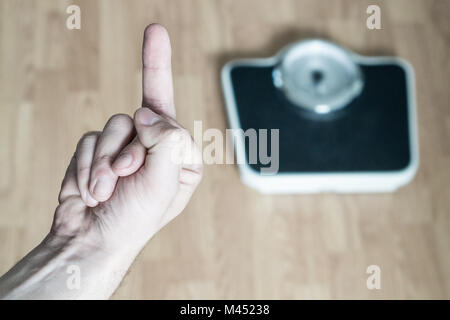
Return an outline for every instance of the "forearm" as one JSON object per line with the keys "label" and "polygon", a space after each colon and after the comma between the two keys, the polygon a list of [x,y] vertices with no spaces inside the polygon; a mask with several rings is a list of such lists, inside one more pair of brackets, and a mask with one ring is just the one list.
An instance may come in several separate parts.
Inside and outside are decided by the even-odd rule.
{"label": "forearm", "polygon": [[109,298],[119,284],[135,257],[136,253],[107,252],[103,248],[93,247],[86,243],[83,238],[64,238],[49,234],[44,240],[0,279],[0,299],[104,299]]}

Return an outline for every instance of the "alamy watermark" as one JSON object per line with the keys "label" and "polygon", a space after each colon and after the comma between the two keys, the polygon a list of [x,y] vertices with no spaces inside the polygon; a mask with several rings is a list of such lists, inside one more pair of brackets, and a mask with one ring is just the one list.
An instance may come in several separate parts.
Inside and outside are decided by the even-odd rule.
{"label": "alamy watermark", "polygon": [[66,278],[66,285],[69,290],[79,290],[81,287],[81,268],[77,265],[69,265],[66,270],[66,273],[70,275]]}
{"label": "alamy watermark", "polygon": [[380,29],[381,29],[381,10],[379,6],[377,5],[369,5],[366,10],[366,13],[369,14],[369,15],[366,21],[366,25],[369,30]]}
{"label": "alamy watermark", "polygon": [[[195,141],[201,152],[201,158],[194,158],[194,154],[183,154],[180,158],[180,154],[172,153],[172,161],[176,163],[184,162],[195,164],[202,163],[206,165],[221,164],[244,164],[247,162],[251,165],[257,164],[262,175],[273,175],[279,172],[279,129],[258,129],[250,128],[244,131],[243,129],[226,129],[224,132],[216,128],[209,128],[204,130],[202,121],[196,120],[194,123],[194,130],[193,139],[187,139],[183,143],[190,144]],[[192,150],[192,146],[188,146],[183,150]],[[235,155],[235,148],[238,152]]]}
{"label": "alamy watermark", "polygon": [[366,272],[366,273],[371,275],[367,278],[366,283],[367,289],[372,290],[377,289],[375,290],[380,290],[381,288],[381,268],[377,265],[371,265],[367,267]]}
{"label": "alamy watermark", "polygon": [[66,13],[70,15],[66,18],[66,25],[67,29],[72,30],[76,29],[77,30],[81,29],[81,10],[79,6],[77,5],[69,5],[66,9]]}
{"label": "alamy watermark", "polygon": [[[73,4],[66,7],[66,13],[70,15],[66,18],[66,25],[67,29],[72,30],[81,30],[81,8],[77,5]],[[369,15],[366,20],[366,27],[371,30],[381,29],[381,10],[379,6],[372,4],[367,7],[366,12]]]}

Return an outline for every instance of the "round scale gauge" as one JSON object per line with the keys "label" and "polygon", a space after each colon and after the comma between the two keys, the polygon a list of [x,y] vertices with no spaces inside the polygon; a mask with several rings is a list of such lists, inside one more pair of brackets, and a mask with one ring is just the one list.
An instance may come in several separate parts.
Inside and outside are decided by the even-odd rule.
{"label": "round scale gauge", "polygon": [[275,86],[281,90],[289,101],[299,107],[318,114],[326,114],[343,108],[362,92],[363,84],[363,77],[359,67],[354,61],[350,53],[336,45],[323,40],[306,40],[290,46],[281,52],[278,66],[274,69],[273,78]]}

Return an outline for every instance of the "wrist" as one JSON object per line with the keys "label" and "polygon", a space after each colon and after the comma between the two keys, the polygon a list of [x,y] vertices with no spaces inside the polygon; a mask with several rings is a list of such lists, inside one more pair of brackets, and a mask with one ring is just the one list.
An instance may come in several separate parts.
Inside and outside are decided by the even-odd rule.
{"label": "wrist", "polygon": [[34,249],[29,255],[24,258],[23,268],[19,268],[18,278],[20,282],[11,298],[66,299],[107,299],[116,289],[133,259],[126,259],[123,254],[106,251],[99,246],[94,246],[88,237],[80,236],[66,238],[50,233],[39,246]]}
{"label": "wrist", "polygon": [[69,211],[63,211],[64,206],[59,206],[55,216],[55,221],[50,232],[42,242],[0,279],[0,297],[8,299],[95,299],[108,298],[115,290],[131,264],[137,252],[122,250],[107,245],[100,233],[96,231],[95,224],[87,223],[73,220],[74,215],[83,215],[83,212]]}
{"label": "wrist", "polygon": [[109,202],[105,202],[94,208],[90,208],[93,216],[98,217],[93,227],[93,235],[101,238],[95,239],[94,243],[99,244],[103,250],[112,254],[117,254],[121,256],[137,256],[139,253],[158,230],[157,222],[146,218],[152,213],[146,212],[139,208],[128,207],[123,211],[123,206],[117,205],[113,205]]}
{"label": "wrist", "polygon": [[103,210],[102,206],[91,208],[81,205],[79,201],[73,201],[69,199],[57,207],[53,223],[50,232],[43,242],[49,249],[66,250],[66,251],[75,252],[78,257],[102,256],[105,260],[113,260],[122,259],[126,256],[138,253],[140,249],[136,248],[131,241],[119,241],[120,238],[113,234],[114,228],[105,221],[105,215],[109,218],[114,215],[112,211],[106,212],[99,212],[99,210]]}

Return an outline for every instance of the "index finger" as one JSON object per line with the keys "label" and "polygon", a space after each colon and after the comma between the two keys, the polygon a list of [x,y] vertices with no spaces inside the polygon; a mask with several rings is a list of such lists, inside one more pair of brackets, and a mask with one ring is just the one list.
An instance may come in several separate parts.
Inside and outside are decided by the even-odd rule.
{"label": "index finger", "polygon": [[171,63],[171,48],[169,36],[167,30],[162,26],[158,24],[151,24],[144,30],[144,36],[142,53],[143,73],[143,99],[142,106],[147,107],[160,114],[164,114],[169,116],[175,118],[175,111],[173,95],[173,85]]}

